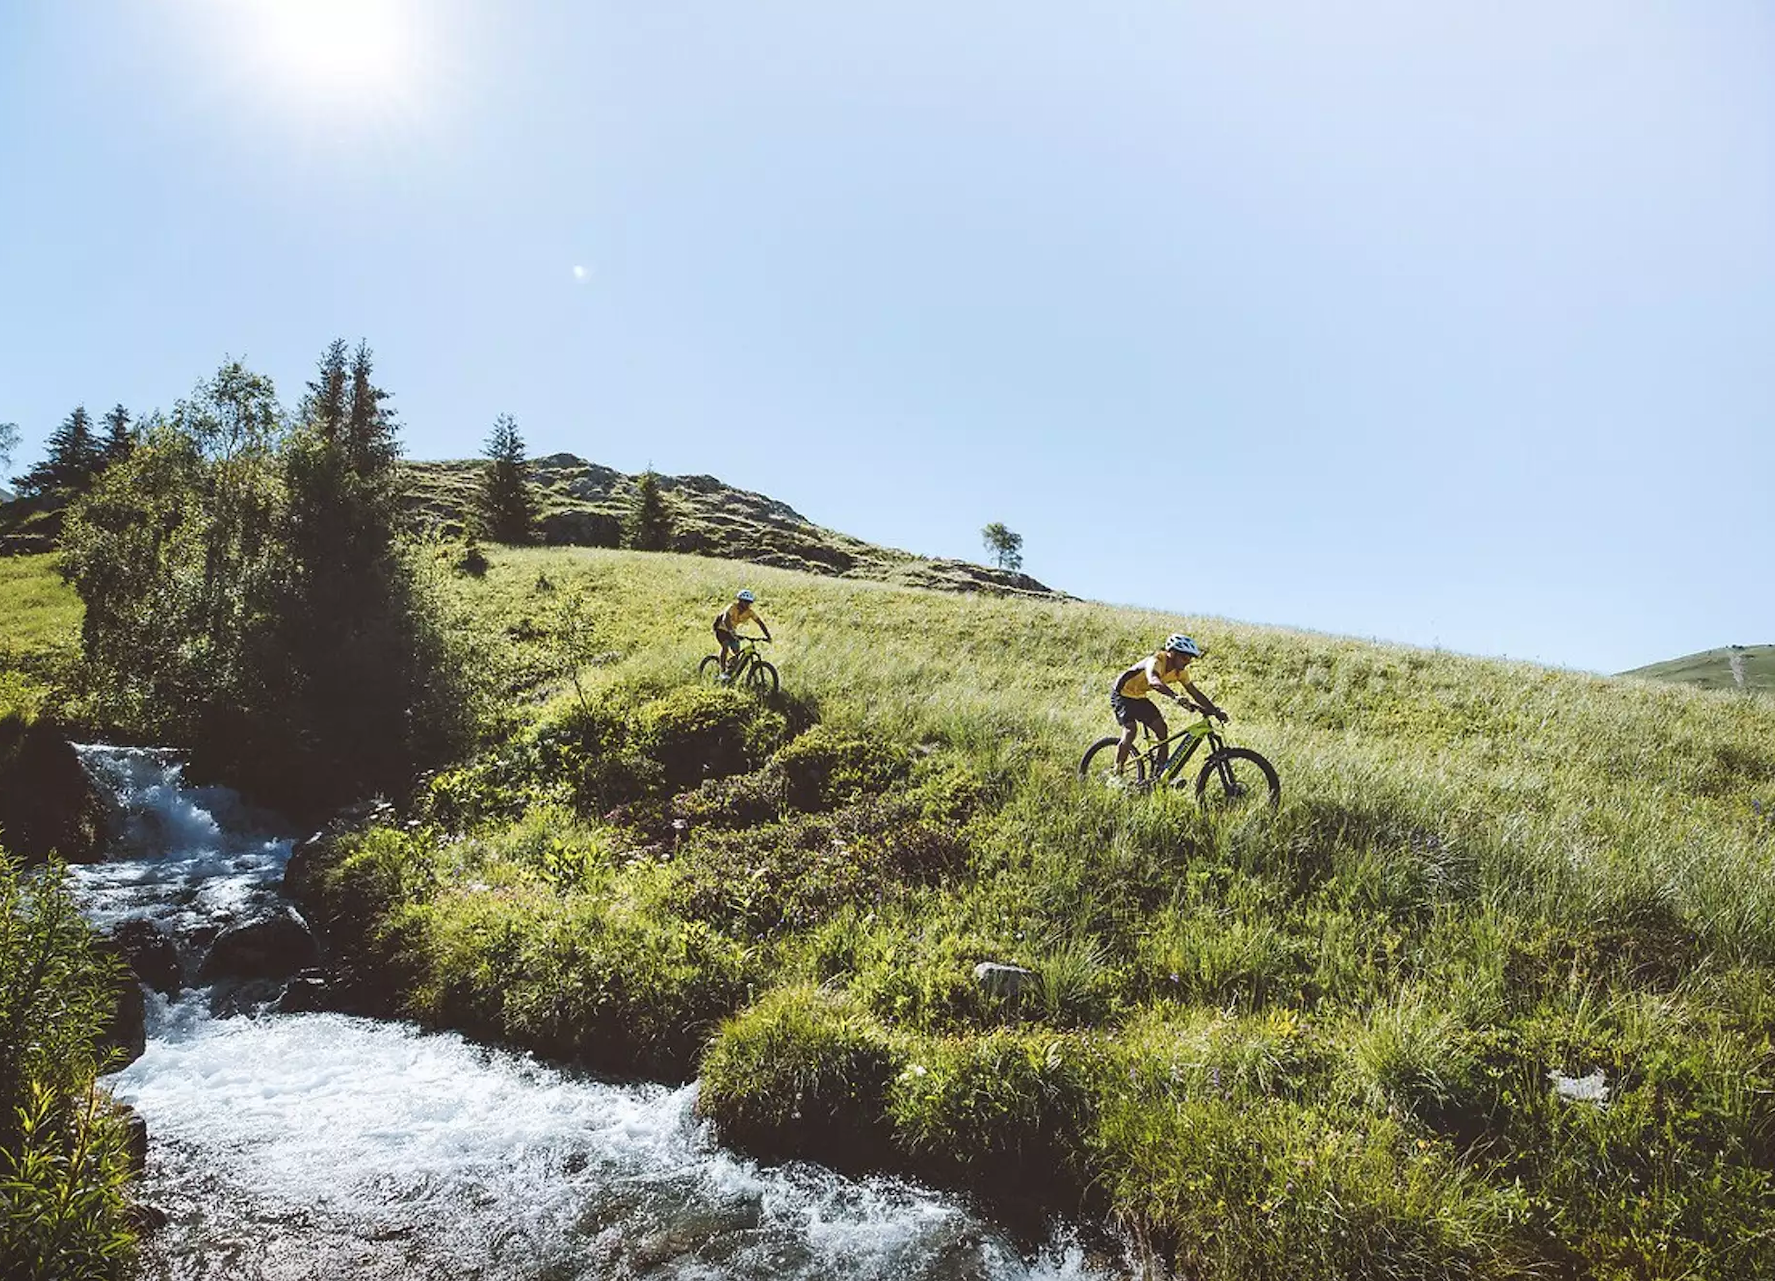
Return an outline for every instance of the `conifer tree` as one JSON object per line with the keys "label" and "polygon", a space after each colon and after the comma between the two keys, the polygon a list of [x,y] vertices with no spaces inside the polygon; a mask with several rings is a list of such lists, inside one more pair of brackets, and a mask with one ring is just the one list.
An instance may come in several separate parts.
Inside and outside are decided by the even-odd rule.
{"label": "conifer tree", "polygon": [[19,430],[16,424],[8,422],[0,423],[0,475],[10,469],[19,438]]}
{"label": "conifer tree", "polygon": [[372,382],[373,365],[372,354],[366,342],[361,341],[352,356],[345,413],[347,451],[354,471],[366,479],[390,474],[399,456],[398,429],[393,412],[382,404],[389,396]]}
{"label": "conifer tree", "polygon": [[69,497],[85,492],[102,466],[103,459],[100,445],[93,431],[90,417],[84,406],[78,406],[51,436],[47,444],[48,456],[18,480],[22,491],[27,495]]}
{"label": "conifer tree", "polygon": [[476,509],[482,533],[491,540],[508,544],[528,544],[535,536],[536,503],[526,476],[525,446],[514,419],[507,413],[497,417],[483,453],[489,461],[482,474],[476,497]]}
{"label": "conifer tree", "polygon": [[136,443],[130,412],[120,403],[105,415],[106,434],[101,447],[102,465],[108,467],[127,458]]}
{"label": "conifer tree", "polygon": [[350,382],[348,348],[343,339],[334,339],[329,344],[318,363],[317,378],[307,384],[307,391],[299,410],[301,421],[318,429],[326,438],[337,441],[343,438],[346,418],[347,391]]}
{"label": "conifer tree", "polygon": [[636,493],[625,531],[627,546],[642,550],[665,550],[670,544],[672,536],[672,514],[659,484],[657,475],[650,466],[637,480]]}

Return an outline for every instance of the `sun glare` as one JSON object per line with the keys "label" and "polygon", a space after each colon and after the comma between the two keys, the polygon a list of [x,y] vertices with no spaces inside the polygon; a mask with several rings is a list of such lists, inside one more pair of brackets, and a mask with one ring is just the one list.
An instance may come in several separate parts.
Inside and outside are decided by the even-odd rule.
{"label": "sun glare", "polygon": [[410,97],[416,89],[422,60],[420,45],[422,35],[416,5],[400,0],[239,0],[243,15],[249,18],[264,78],[292,96],[318,106],[323,103],[347,107]]}

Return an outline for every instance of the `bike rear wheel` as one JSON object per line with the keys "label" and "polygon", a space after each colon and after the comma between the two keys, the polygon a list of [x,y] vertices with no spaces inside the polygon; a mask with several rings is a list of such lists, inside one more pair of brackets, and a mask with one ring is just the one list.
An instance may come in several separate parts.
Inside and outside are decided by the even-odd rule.
{"label": "bike rear wheel", "polygon": [[1273,811],[1279,806],[1281,792],[1279,778],[1274,768],[1266,758],[1251,749],[1234,747],[1215,752],[1204,764],[1196,779],[1197,802],[1206,810],[1220,813],[1263,804]]}
{"label": "bike rear wheel", "polygon": [[721,663],[721,656],[712,654],[704,657],[698,665],[698,679],[713,679],[719,676],[722,670]]}
{"label": "bike rear wheel", "polygon": [[1125,785],[1131,780],[1136,786],[1146,782],[1146,760],[1144,754],[1137,752],[1131,753],[1124,771],[1118,774],[1115,768],[1116,750],[1121,740],[1118,735],[1099,739],[1084,753],[1079,766],[1080,779],[1108,786]]}
{"label": "bike rear wheel", "polygon": [[777,669],[765,660],[755,659],[745,677],[745,682],[750,688],[759,692],[774,694],[779,690],[779,681]]}

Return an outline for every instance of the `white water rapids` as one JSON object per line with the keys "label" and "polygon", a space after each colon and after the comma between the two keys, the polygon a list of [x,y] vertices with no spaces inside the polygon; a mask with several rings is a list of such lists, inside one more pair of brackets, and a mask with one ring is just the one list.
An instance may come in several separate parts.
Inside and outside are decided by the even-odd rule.
{"label": "white water rapids", "polygon": [[[694,1113],[694,1088],[611,1084],[403,1024],[329,1014],[255,1014],[213,1018],[206,990],[170,1001],[150,995],[147,1053],[109,1080],[116,1095],[144,1115],[152,1141],[142,1199],[169,1212],[169,1223],[150,1238],[147,1277],[216,1279],[468,1278],[573,1281],[583,1278],[709,1278],[1080,1279],[1097,1274],[1076,1245],[1054,1244],[1031,1261],[956,1201],[894,1179],[848,1179],[808,1164],[763,1166],[720,1148]],[[129,828],[112,861],[73,871],[87,913],[101,925],[145,915],[189,939],[271,904],[291,844],[224,790],[182,787],[177,760],[160,752],[83,748],[86,764],[112,788]]]}

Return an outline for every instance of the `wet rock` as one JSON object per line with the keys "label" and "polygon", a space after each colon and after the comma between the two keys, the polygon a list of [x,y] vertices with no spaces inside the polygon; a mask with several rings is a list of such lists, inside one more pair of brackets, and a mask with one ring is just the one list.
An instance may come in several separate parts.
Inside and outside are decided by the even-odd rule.
{"label": "wet rock", "polygon": [[1018,999],[1026,992],[1032,990],[1039,977],[1035,971],[1012,964],[981,962],[974,967],[973,976],[976,983],[984,992],[991,996],[1012,1000]]}
{"label": "wet rock", "polygon": [[225,930],[215,939],[199,970],[199,980],[205,982],[228,978],[257,979],[284,979],[316,964],[319,950],[306,924],[295,911],[287,909],[282,912]]}
{"label": "wet rock", "polygon": [[160,926],[145,918],[133,918],[122,922],[111,932],[110,939],[116,952],[128,965],[138,979],[149,988],[170,996],[176,996],[182,985],[183,972],[174,942]]}
{"label": "wet rock", "polygon": [[146,1235],[157,1231],[165,1227],[169,1220],[167,1212],[159,1207],[148,1203],[139,1202],[130,1204],[125,1213],[127,1225],[139,1235]]}
{"label": "wet rock", "polygon": [[278,1000],[276,1008],[279,1013],[294,1013],[324,1011],[332,1008],[333,998],[329,976],[323,970],[314,969],[304,971],[294,977],[284,989]]}
{"label": "wet rock", "polygon": [[283,873],[282,890],[286,897],[305,906],[311,903],[313,893],[316,888],[315,877],[329,843],[329,834],[322,830],[299,842],[293,847]]}
{"label": "wet rock", "polygon": [[113,1060],[109,1070],[116,1070],[141,1057],[145,1050],[146,1038],[146,1009],[143,988],[132,974],[124,973],[118,983],[117,1000],[112,1016],[100,1038],[98,1047],[101,1053],[114,1050],[121,1052],[121,1057]]}
{"label": "wet rock", "polygon": [[149,1138],[147,1123],[135,1108],[127,1104],[116,1104],[116,1108],[123,1122],[126,1132],[126,1150],[130,1159],[130,1170],[139,1177],[145,1170],[148,1156]]}

